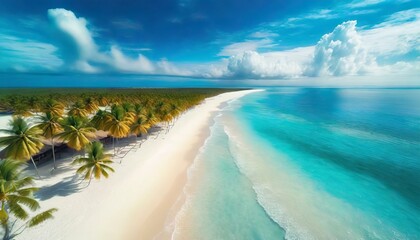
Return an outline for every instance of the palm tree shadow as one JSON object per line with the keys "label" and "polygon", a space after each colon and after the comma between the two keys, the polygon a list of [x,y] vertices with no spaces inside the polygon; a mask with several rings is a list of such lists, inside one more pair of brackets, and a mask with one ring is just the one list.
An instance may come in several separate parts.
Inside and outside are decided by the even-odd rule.
{"label": "palm tree shadow", "polygon": [[38,191],[35,193],[35,197],[39,199],[40,200],[46,200],[56,196],[67,196],[80,191],[83,187],[80,187],[80,179],[75,176],[71,177],[68,177],[57,183],[52,185],[43,187]]}

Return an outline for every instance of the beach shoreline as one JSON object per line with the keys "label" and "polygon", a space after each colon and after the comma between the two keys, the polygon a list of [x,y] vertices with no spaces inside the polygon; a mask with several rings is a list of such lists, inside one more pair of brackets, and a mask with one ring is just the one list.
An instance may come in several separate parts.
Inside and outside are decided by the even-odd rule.
{"label": "beach shoreline", "polygon": [[[209,135],[212,120],[225,104],[257,90],[242,90],[222,94],[206,99],[203,103],[184,113],[167,133],[159,133],[158,137],[150,136],[138,150],[135,144],[138,139],[130,138],[123,143],[122,152],[127,152],[123,158],[114,160],[115,173],[111,174],[109,178],[98,181],[93,181],[89,187],[83,188],[84,183],[77,185],[79,179],[75,177],[74,166],[69,166],[70,160],[65,158],[57,161],[60,169],[55,173],[36,182],[37,187],[41,187],[42,192],[37,195],[43,209],[54,207],[60,209],[55,215],[55,219],[37,227],[27,230],[16,239],[145,239],[154,239],[158,235],[158,239],[167,239],[171,237],[162,234],[169,215],[182,206],[182,192],[187,181],[187,172],[199,150]],[[50,163],[39,167],[43,176],[48,175],[51,168]],[[111,152],[109,145],[106,149]]]}

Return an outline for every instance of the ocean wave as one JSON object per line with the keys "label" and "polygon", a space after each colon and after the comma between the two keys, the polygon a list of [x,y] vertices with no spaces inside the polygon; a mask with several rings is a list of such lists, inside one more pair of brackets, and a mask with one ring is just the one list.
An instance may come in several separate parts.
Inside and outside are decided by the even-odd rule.
{"label": "ocean wave", "polygon": [[232,131],[225,124],[224,130],[229,139],[229,148],[236,165],[241,173],[252,183],[252,188],[256,196],[256,200],[261,207],[265,212],[269,218],[285,231],[285,238],[289,240],[302,239],[310,240],[313,239],[305,229],[298,226],[291,218],[287,217],[282,206],[272,194],[270,187],[260,184],[256,183],[254,179],[249,176],[249,171],[244,164],[239,153],[240,149],[244,149],[246,147]]}
{"label": "ocean wave", "polygon": [[[160,236],[166,233],[170,235],[171,240],[179,239],[179,234],[180,236],[182,230],[180,226],[181,222],[185,217],[188,210],[191,206],[194,199],[194,194],[190,193],[190,190],[194,184],[193,178],[194,178],[197,171],[200,167],[201,160],[207,149],[210,141],[216,133],[215,129],[217,124],[220,120],[219,119],[223,116],[223,112],[219,112],[214,118],[213,122],[210,127],[210,133],[198,151],[198,152],[190,167],[187,170],[187,182],[183,189],[182,194],[180,195],[170,211],[173,214],[169,214],[163,232],[156,236],[155,239],[159,239]],[[228,106],[224,106],[223,109],[224,109]]]}
{"label": "ocean wave", "polygon": [[300,239],[371,239],[378,235],[380,239],[407,239],[406,236],[386,222],[379,221],[375,216],[358,209],[351,204],[321,189],[298,168],[293,165],[290,159],[273,149],[272,150],[259,139],[246,129],[236,121],[232,122],[227,121],[224,125],[225,132],[229,138],[230,151],[237,167],[242,174],[250,181],[258,203],[266,213],[269,218],[285,231],[285,238],[290,240]]}

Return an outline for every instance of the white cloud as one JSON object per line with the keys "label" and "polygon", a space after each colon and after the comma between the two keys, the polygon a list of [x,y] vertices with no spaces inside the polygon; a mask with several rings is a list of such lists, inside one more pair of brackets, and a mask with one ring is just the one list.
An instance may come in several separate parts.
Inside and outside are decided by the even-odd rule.
{"label": "white cloud", "polygon": [[[361,74],[374,69],[376,65],[374,58],[368,55],[362,43],[361,37],[356,30],[356,21],[348,21],[337,26],[331,33],[325,34],[315,46],[299,48],[283,51],[259,53],[253,49],[249,50],[244,50],[228,58],[224,67],[217,73],[222,72],[224,77],[233,78],[293,78],[305,76],[337,76]],[[239,51],[242,49],[238,48],[235,50]],[[228,47],[235,46],[230,44]]]}
{"label": "white cloud", "polygon": [[225,46],[218,54],[218,56],[232,56],[243,53],[243,52],[248,51],[255,51],[259,49],[274,47],[277,44],[273,44],[273,41],[270,39],[263,39],[259,40],[251,40],[240,42],[235,43]]}
{"label": "white cloud", "polygon": [[137,59],[133,59],[126,57],[116,46],[112,46],[114,47],[111,47],[111,65],[118,69],[119,70],[125,72],[132,72],[153,73],[155,69],[153,63],[141,54],[139,54]]}
{"label": "white cloud", "polygon": [[228,61],[227,68],[227,77],[244,78],[278,78],[291,77],[298,76],[302,74],[302,69],[300,65],[294,62],[290,62],[283,58],[273,58],[265,56],[254,51],[245,51],[244,53],[230,57]]}
{"label": "white cloud", "polygon": [[191,76],[196,75],[194,72],[186,69],[175,66],[174,64],[170,62],[165,59],[163,59],[158,62],[157,63],[157,69],[158,67],[159,71],[157,71],[168,75],[185,76]]}
{"label": "white cloud", "polygon": [[376,58],[385,55],[394,56],[414,51],[419,51],[420,30],[417,21],[404,22],[396,21],[397,16],[405,16],[398,19],[413,19],[406,16],[410,13],[396,13],[396,16],[390,16],[388,21],[371,29],[363,30],[358,32],[356,28],[356,21],[348,21],[339,25],[330,33],[324,35],[315,46],[305,47],[282,51],[259,53],[253,49],[240,52],[240,48],[237,49],[239,53],[233,55],[221,62],[221,64],[209,70],[208,76],[215,77],[254,79],[268,78],[296,78],[308,76],[317,77],[332,77],[352,75],[366,75],[377,76],[385,74],[389,75],[408,74],[418,74],[420,67],[420,56],[414,61],[401,59],[385,65],[377,65]]}
{"label": "white cloud", "polygon": [[278,36],[278,34],[268,31],[257,31],[249,35],[251,38],[255,38],[259,39],[263,38],[263,39],[267,38],[276,37]]}
{"label": "white cloud", "polygon": [[349,8],[361,8],[373,6],[384,2],[387,0],[356,0],[346,5]]}
{"label": "white cloud", "polygon": [[364,73],[375,63],[373,58],[368,57],[367,53],[362,43],[360,35],[356,32],[356,21],[349,21],[338,25],[330,34],[325,34],[317,44],[315,48],[313,63],[309,66],[307,74],[315,76],[330,75],[338,76],[349,75]]}
{"label": "white cloud", "polygon": [[[112,70],[122,72],[149,74],[184,75],[190,72],[179,69],[174,65],[165,60],[158,62],[154,62],[150,60],[142,54],[138,54],[137,58],[132,58],[125,55],[117,45],[112,46],[108,52],[101,52],[95,42],[91,32],[88,28],[88,23],[85,18],[78,17],[71,11],[64,9],[50,9],[48,12],[49,19],[54,27],[56,40],[61,56],[66,64],[64,66],[74,70],[89,73],[94,73]],[[134,26],[131,21],[117,22],[131,29],[138,28],[138,26]],[[142,51],[151,50],[149,49],[138,49]]]}
{"label": "white cloud", "polygon": [[44,70],[53,71],[63,64],[62,60],[55,56],[57,49],[56,47],[50,44],[13,36],[6,34],[0,34],[0,71],[13,71],[24,72],[34,70]]}
{"label": "white cloud", "polygon": [[[49,9],[48,14],[51,24],[53,44],[39,42],[34,40],[20,38],[0,33],[0,70],[30,71],[41,65],[43,69],[76,71],[90,73],[110,71],[126,73],[152,74],[182,76],[191,76],[211,78],[270,79],[281,79],[300,78],[310,76],[322,76],[322,78],[341,79],[336,76],[357,75],[366,75],[371,76],[403,74],[419,75],[420,67],[420,10],[419,8],[393,13],[382,23],[371,27],[367,26],[357,29],[355,21],[345,22],[339,25],[330,33],[324,35],[316,45],[273,52],[273,47],[279,48],[280,42],[277,34],[260,27],[251,34],[247,34],[246,40],[226,45],[217,55],[221,57],[220,61],[208,63],[172,63],[165,59],[153,62],[140,52],[152,50],[148,48],[129,48],[115,44],[107,49],[106,46],[99,47],[95,41],[94,29],[86,19],[76,16],[73,12],[63,9]],[[336,17],[337,10],[319,10],[289,21],[296,24],[303,16],[307,19],[327,19]],[[353,10],[359,14],[367,14],[374,10],[361,7],[378,4],[382,1],[370,1],[351,2],[356,5]],[[410,59],[404,58],[406,54]]]}
{"label": "white cloud", "polygon": [[73,12],[63,9],[48,9],[48,16],[57,29],[61,31],[67,38],[73,42],[76,48],[77,52],[81,58],[87,58],[97,53],[97,47],[92,38],[91,34],[87,28],[87,21],[83,18],[77,18]]}
{"label": "white cloud", "polygon": [[73,12],[61,8],[59,9],[48,9],[48,16],[54,28],[56,40],[56,44],[58,45],[61,56],[66,63],[66,66],[70,66],[71,69],[90,73],[99,71],[100,70],[91,65],[90,61],[95,62],[104,58],[99,52],[90,32],[87,28],[87,21],[83,18],[77,18]]}
{"label": "white cloud", "polygon": [[368,48],[370,53],[378,57],[387,57],[405,54],[414,51],[420,51],[420,8],[398,12],[391,15],[386,21],[371,28],[361,31],[362,38]]}

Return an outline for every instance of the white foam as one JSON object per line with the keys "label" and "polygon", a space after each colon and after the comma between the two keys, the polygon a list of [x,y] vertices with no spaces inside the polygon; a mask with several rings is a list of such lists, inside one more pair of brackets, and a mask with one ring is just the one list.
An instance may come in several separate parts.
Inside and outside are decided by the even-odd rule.
{"label": "white foam", "polygon": [[[190,192],[195,183],[193,179],[196,177],[196,173],[200,167],[201,162],[204,154],[208,146],[210,140],[214,137],[216,125],[223,114],[223,112],[219,112],[214,118],[214,122],[210,128],[210,134],[199,151],[193,162],[187,171],[187,183],[183,189],[182,195],[178,197],[178,199],[172,210],[172,214],[168,216],[167,222],[164,230],[166,233],[170,233],[171,239],[172,240],[180,239],[180,235],[182,234],[182,222],[186,216],[186,214],[190,208],[195,196],[194,194]],[[159,239],[160,234],[154,239]],[[179,204],[182,207],[178,208]]]}
{"label": "white foam", "polygon": [[[372,215],[367,215],[360,210],[320,189],[297,168],[292,163],[286,156],[265,146],[262,140],[253,135],[246,135],[247,129],[232,117],[224,120],[225,131],[229,138],[231,152],[241,173],[249,179],[255,192],[257,201],[271,218],[275,222],[286,231],[286,239],[363,239],[367,234],[371,236],[376,235],[388,240],[397,235],[391,233],[394,229],[384,223],[377,223]],[[277,166],[273,166],[273,158],[276,163],[281,163],[281,169]],[[374,229],[366,229],[369,225]]]}

